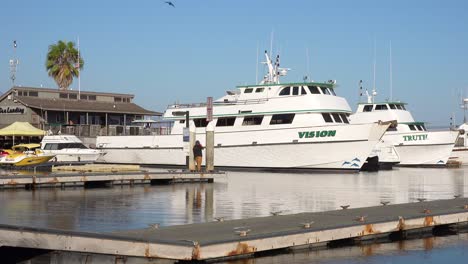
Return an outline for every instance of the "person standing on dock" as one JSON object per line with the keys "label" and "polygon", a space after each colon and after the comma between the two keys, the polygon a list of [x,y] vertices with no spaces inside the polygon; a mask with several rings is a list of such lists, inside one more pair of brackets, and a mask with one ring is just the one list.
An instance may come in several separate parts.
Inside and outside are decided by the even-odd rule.
{"label": "person standing on dock", "polygon": [[201,171],[202,155],[202,150],[205,148],[201,145],[200,141],[197,140],[193,148],[193,152],[197,167],[197,171],[199,172]]}

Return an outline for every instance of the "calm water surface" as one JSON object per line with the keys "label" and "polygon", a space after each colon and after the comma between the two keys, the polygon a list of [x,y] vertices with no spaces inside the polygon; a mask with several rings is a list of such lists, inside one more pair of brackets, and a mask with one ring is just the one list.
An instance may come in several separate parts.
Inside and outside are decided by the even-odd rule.
{"label": "calm water surface", "polygon": [[[35,191],[13,190],[0,190],[0,197],[0,223],[7,224],[86,231],[108,232],[136,228],[145,228],[152,223],[159,223],[164,226],[212,221],[214,217],[222,216],[228,219],[245,218],[270,215],[271,212],[281,211],[285,214],[322,211],[338,209],[340,205],[349,204],[353,207],[362,207],[378,205],[383,200],[393,203],[415,202],[418,198],[437,199],[448,199],[459,194],[468,197],[468,172],[463,169],[436,169],[400,168],[390,171],[382,171],[374,173],[338,174],[301,174],[242,172],[229,172],[211,184],[181,184],[158,186],[115,187],[104,189],[40,189]],[[372,246],[370,255],[367,249],[358,247],[311,252],[298,252],[291,254],[255,259],[253,263],[289,262],[300,263],[318,262],[323,263],[385,263],[428,262],[437,263],[441,256],[466,257],[468,247],[466,235],[432,238],[431,247],[424,246],[424,240],[406,241],[407,244],[416,243],[413,250],[398,250],[397,242]],[[333,257],[324,257],[328,254]]]}

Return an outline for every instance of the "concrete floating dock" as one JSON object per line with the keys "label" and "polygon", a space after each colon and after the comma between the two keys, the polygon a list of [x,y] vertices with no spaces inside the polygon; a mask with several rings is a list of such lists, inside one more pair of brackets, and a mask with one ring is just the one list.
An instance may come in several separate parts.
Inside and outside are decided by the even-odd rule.
{"label": "concrete floating dock", "polygon": [[457,198],[455,199],[392,205],[384,205],[372,207],[340,210],[324,212],[296,214],[233,220],[221,220],[207,223],[164,227],[152,226],[146,229],[132,230],[101,234],[1,225],[0,236],[3,246],[27,249],[73,252],[158,259],[162,261],[173,260],[200,261],[249,256],[253,256],[257,253],[292,248],[310,248],[328,246],[346,241],[367,241],[383,237],[403,239],[410,233],[436,233],[441,230],[452,230],[463,229],[468,226],[468,198]]}
{"label": "concrete floating dock", "polygon": [[116,185],[154,184],[164,184],[180,182],[213,182],[216,176],[224,175],[224,172],[214,172],[204,173],[172,170],[166,171],[133,171],[135,172],[113,170],[106,172],[89,172],[84,170],[67,173],[31,173],[30,175],[24,174],[16,174],[12,172],[7,175],[0,176],[0,188],[23,188],[30,189],[48,187],[59,187],[59,188],[80,186],[87,187],[102,187]]}

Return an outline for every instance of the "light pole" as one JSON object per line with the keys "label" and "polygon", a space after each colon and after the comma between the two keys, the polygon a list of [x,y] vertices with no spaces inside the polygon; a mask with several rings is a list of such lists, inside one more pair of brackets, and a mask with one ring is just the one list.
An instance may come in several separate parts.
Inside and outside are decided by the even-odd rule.
{"label": "light pole", "polygon": [[[189,123],[189,111],[175,111],[171,113],[174,116],[185,116],[185,128],[183,132],[183,140],[184,144],[188,144],[190,142]],[[190,155],[190,146],[186,154],[186,168],[189,169]]]}

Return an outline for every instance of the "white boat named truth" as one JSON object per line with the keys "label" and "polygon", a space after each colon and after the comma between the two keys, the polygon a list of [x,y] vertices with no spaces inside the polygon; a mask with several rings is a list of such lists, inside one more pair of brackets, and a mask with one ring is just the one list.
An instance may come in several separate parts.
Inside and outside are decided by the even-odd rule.
{"label": "white boat named truth", "polygon": [[456,140],[458,136],[458,131],[427,131],[423,122],[416,122],[409,111],[405,107],[406,104],[401,102],[374,102],[374,92],[368,99],[368,103],[360,103],[355,114],[351,115],[350,122],[354,124],[360,124],[378,121],[396,121],[398,125],[390,127],[381,140],[374,151],[379,157],[383,155],[383,160],[389,157],[389,147],[393,146],[400,160],[398,165],[407,166],[445,166],[450,156]]}
{"label": "white boat named truth", "polygon": [[[286,75],[288,69],[279,67],[279,55],[274,63],[265,51],[266,63],[268,72],[260,84],[239,86],[233,91],[228,91],[226,95],[214,101],[212,110],[213,122],[215,129],[215,167],[232,167],[270,169],[274,168],[293,169],[359,170],[389,125],[377,122],[362,124],[349,124],[348,117],[352,110],[344,97],[335,96],[335,81],[320,82],[280,83],[280,76]],[[204,144],[207,122],[207,104],[175,104],[169,106],[162,118],[173,122],[169,135],[131,136],[98,136],[96,146],[106,151],[106,155],[102,159],[107,162],[164,165],[184,165],[186,161],[186,154],[183,149],[183,130],[186,126],[184,117],[179,112],[189,112],[190,124],[196,127],[196,138]]]}

